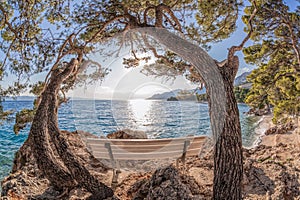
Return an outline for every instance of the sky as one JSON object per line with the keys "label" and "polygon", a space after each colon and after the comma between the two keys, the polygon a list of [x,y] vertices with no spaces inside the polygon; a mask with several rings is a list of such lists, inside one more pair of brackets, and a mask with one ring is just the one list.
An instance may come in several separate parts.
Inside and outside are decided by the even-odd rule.
{"label": "sky", "polygon": [[[102,67],[111,69],[111,72],[105,77],[104,81],[84,87],[78,88],[67,94],[71,97],[89,98],[102,99],[120,99],[124,100],[133,99],[142,99],[147,98],[155,94],[174,90],[179,88],[182,89],[193,89],[197,87],[196,85],[191,83],[182,76],[177,76],[176,79],[171,79],[167,81],[167,79],[163,77],[157,78],[150,76],[145,75],[140,72],[143,67],[143,63],[141,66],[134,68],[125,68],[122,63],[123,61],[123,56],[128,57],[129,53],[128,48],[123,48],[119,54],[119,56],[111,56],[108,60],[106,57],[105,61],[101,53],[96,53],[90,57],[91,59],[101,63]],[[154,60],[148,62],[148,64],[154,63]]]}
{"label": "sky", "polygon": [[[68,97],[74,97],[94,99],[133,99],[146,98],[152,96],[153,94],[160,93],[177,89],[193,89],[198,86],[191,83],[182,76],[177,77],[175,80],[167,81],[165,79],[159,78],[148,77],[140,73],[141,67],[136,68],[126,69],[122,66],[122,56],[128,56],[130,52],[123,50],[119,57],[112,57],[104,62],[102,57],[96,54],[91,56],[101,63],[103,67],[107,67],[112,70],[106,78],[101,83],[100,81],[92,85],[85,87],[78,88],[68,93]],[[240,18],[237,22],[237,30],[227,39],[226,39],[221,42],[212,44],[211,49],[208,54],[215,59],[220,61],[226,59],[228,48],[234,45],[239,45],[240,43],[247,34],[243,31],[244,25]],[[235,53],[239,56],[240,64],[238,75],[242,74],[244,72],[253,70],[256,66],[251,66],[245,63],[242,52]],[[294,0],[288,0],[287,3],[293,11],[299,3]],[[43,80],[45,74],[34,76],[32,79],[33,83],[37,80]],[[249,46],[253,43],[249,40],[245,46]],[[7,79],[4,85],[8,84],[11,80]],[[27,91],[22,95],[30,95]]]}
{"label": "sky", "polygon": [[[198,86],[190,82],[180,75],[174,80],[167,81],[162,78],[147,77],[139,71],[143,68],[142,67],[126,69],[122,66],[122,56],[129,56],[129,51],[123,49],[121,52],[119,57],[112,57],[103,63],[103,58],[99,55],[96,54],[92,56],[96,61],[102,63],[102,67],[107,67],[112,70],[102,83],[97,83],[84,88],[78,88],[67,94],[71,97],[75,97],[95,99],[120,99],[124,100],[133,99],[142,99],[147,98],[155,94],[170,91],[177,89],[194,89]],[[237,23],[237,30],[227,39],[221,42],[212,44],[212,47],[208,54],[215,59],[219,61],[226,59],[228,50],[228,48],[234,45],[239,45],[240,43],[246,35],[246,34],[243,30],[244,25],[240,18]],[[238,75],[255,68],[255,66],[251,66],[245,63],[242,52],[236,52],[240,59],[240,65]],[[251,41],[246,43],[246,45],[251,45]]]}
{"label": "sky", "polygon": [[[102,66],[112,69],[111,73],[107,76],[103,82],[95,84],[86,88],[78,88],[71,93],[69,93],[69,96],[76,97],[100,99],[125,99],[123,100],[134,99],[147,98],[155,94],[170,91],[177,89],[194,89],[198,86],[190,82],[181,76],[177,77],[175,80],[165,81],[165,79],[148,77],[140,73],[141,67],[130,69],[125,69],[122,65],[122,58],[114,58]],[[246,35],[246,34],[243,30],[245,25],[239,16],[237,23],[237,29],[229,38],[224,40],[221,42],[212,44],[211,49],[208,53],[210,56],[219,61],[226,59],[228,50],[232,45],[239,45]],[[235,54],[239,57],[240,64],[237,76],[245,72],[251,71],[257,67],[246,64],[243,58],[243,53],[240,51]],[[289,6],[291,10],[295,10],[299,2],[292,0],[287,0],[286,2]],[[244,46],[249,46],[254,42],[248,41]],[[123,52],[124,56],[128,55],[128,52]]]}

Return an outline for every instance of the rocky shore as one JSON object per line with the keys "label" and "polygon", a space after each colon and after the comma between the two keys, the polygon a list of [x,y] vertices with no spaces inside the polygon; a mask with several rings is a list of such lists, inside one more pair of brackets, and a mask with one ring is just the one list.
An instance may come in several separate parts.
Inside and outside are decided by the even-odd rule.
{"label": "rocky shore", "polygon": [[[293,199],[300,200],[300,124],[296,125],[293,129],[280,134],[277,132],[267,135],[261,135],[260,143],[256,146],[250,149],[244,149],[244,166],[243,199],[284,199],[288,200]],[[211,199],[212,195],[213,173],[213,158],[211,148],[207,148],[205,152],[200,157],[189,157],[186,162],[186,167],[181,166],[177,169],[172,161],[166,166],[160,167],[156,170],[144,172],[142,171],[134,171],[122,170],[119,179],[119,183],[115,190],[115,196],[121,200],[132,199],[149,199],[158,198],[165,199]],[[1,199],[59,199],[61,194],[49,185],[48,180],[44,178],[37,168],[35,164],[34,160],[30,154],[30,147],[24,145],[21,149],[21,154],[27,154],[27,161],[18,160],[18,155],[11,174],[1,182],[2,189]],[[67,138],[74,152],[82,162],[90,171],[93,174],[106,184],[110,186],[112,173],[109,168],[94,158],[88,151],[82,138],[93,135],[80,131],[71,133],[69,132],[64,132],[65,137]],[[85,190],[78,186],[65,195],[63,199],[88,199],[90,194]],[[268,131],[273,126],[268,115],[260,123],[257,131]]]}

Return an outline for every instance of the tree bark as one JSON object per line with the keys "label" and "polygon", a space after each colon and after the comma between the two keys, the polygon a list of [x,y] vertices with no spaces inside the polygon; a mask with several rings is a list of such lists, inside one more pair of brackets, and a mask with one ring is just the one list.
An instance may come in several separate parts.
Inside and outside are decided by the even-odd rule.
{"label": "tree bark", "polygon": [[211,124],[213,136],[215,142],[214,163],[214,182],[213,199],[241,199],[241,185],[243,173],[241,132],[238,109],[233,90],[233,80],[238,67],[237,57],[230,57],[231,62],[220,68],[216,63],[203,49],[172,33],[165,29],[151,28],[142,28],[133,30],[142,34],[146,34],[152,37],[158,42],[181,57],[186,61],[196,67],[202,77],[206,87],[209,99],[209,107]]}
{"label": "tree bark", "polygon": [[239,112],[236,100],[234,95],[233,88],[234,88],[233,84],[234,80],[238,67],[238,58],[232,55],[234,59],[227,59],[232,61],[228,63],[224,66],[219,68],[221,75],[222,75],[226,93],[226,108],[225,123],[222,131],[219,137],[217,137],[214,149],[214,172],[213,199],[242,199],[241,188],[243,169],[242,147],[241,132],[239,116]]}
{"label": "tree bark", "polygon": [[57,159],[57,155],[55,155],[51,147],[49,142],[48,123],[48,110],[49,100],[48,96],[50,95],[47,90],[43,94],[43,96],[35,115],[30,131],[27,141],[32,138],[32,144],[31,142],[33,154],[37,162],[38,167],[49,180],[54,187],[63,189],[68,188],[74,187],[76,184],[69,171],[59,159]]}
{"label": "tree bark", "polygon": [[[87,190],[93,194],[93,198],[104,199],[113,196],[113,192],[111,188],[108,187],[93,177],[85,167],[81,165],[76,156],[71,151],[68,143],[62,135],[58,127],[58,119],[57,114],[58,102],[57,95],[63,81],[76,69],[78,62],[76,59],[72,59],[70,62],[62,72],[58,69],[52,72],[50,80],[41,96],[41,100],[31,127],[30,136],[33,137],[33,152],[38,164],[39,169],[44,172],[44,174],[55,187],[58,188],[70,189],[78,184],[84,186]],[[50,141],[54,144],[55,148],[53,153],[53,150],[50,145]],[[57,156],[53,155],[55,151]]]}
{"label": "tree bark", "polygon": [[[241,131],[239,121],[238,109],[233,92],[233,77],[236,72],[234,69],[236,65],[232,63],[228,63],[225,67],[221,68],[216,63],[203,49],[169,32],[165,29],[149,28],[144,28],[134,30],[151,36],[160,43],[183,58],[185,60],[195,66],[201,75],[205,83],[208,93],[209,98],[210,116],[213,137],[215,141],[214,170],[214,199],[241,199],[241,186],[243,166],[242,165]],[[74,186],[78,183],[94,194],[98,193],[98,198],[103,199],[113,195],[112,190],[100,182],[91,175],[85,167],[80,165],[75,155],[70,152],[68,142],[62,137],[58,127],[57,116],[57,93],[60,86],[64,79],[68,77],[76,67],[76,61],[74,58],[64,71],[53,73],[47,86],[44,92],[30,132],[34,139],[34,152],[40,169],[45,172],[45,176],[56,186],[70,188]],[[52,151],[49,140],[53,142],[56,148]],[[61,159],[61,163],[55,156],[57,153]]]}

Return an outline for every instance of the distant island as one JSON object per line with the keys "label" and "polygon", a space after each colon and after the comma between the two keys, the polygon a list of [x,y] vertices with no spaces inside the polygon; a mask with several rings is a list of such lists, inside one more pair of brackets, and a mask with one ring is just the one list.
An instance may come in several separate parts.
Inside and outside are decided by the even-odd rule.
{"label": "distant island", "polygon": [[160,93],[152,95],[152,96],[146,99],[150,100],[165,100],[171,97],[173,97],[177,96],[177,94],[182,90],[180,89],[175,89],[177,90],[173,90],[169,92]]}
{"label": "distant island", "polygon": [[177,101],[179,100],[175,97],[171,97],[166,100],[168,101]]}
{"label": "distant island", "polygon": [[[182,89],[178,89],[167,92],[155,94],[148,98],[146,99],[149,100],[156,100],[177,101],[191,101],[206,102],[207,100],[206,89],[204,88],[200,90],[201,89],[195,88],[197,89],[186,90]],[[234,85],[235,86],[234,91],[235,95],[238,102],[243,103],[245,98],[251,87],[251,83],[248,82],[246,78],[251,72],[245,72],[235,78]]]}
{"label": "distant island", "polygon": [[146,99],[150,100],[158,100],[177,101],[197,101],[197,95],[206,94],[206,89],[204,88],[201,90],[196,88],[196,89],[187,90],[181,89],[171,90],[173,91],[161,93],[152,95],[152,96]]}

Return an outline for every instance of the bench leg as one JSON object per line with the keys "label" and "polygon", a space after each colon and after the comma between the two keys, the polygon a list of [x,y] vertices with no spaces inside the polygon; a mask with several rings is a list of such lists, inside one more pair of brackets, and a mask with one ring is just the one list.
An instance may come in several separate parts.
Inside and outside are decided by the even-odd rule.
{"label": "bench leg", "polygon": [[185,160],[186,156],[184,153],[181,157],[176,159],[176,168],[179,168],[179,160],[181,160],[184,170],[186,169],[186,167]]}
{"label": "bench leg", "polygon": [[184,143],[182,156],[176,160],[176,166],[178,169],[179,165],[179,160],[180,158],[183,165],[184,171],[186,171],[185,162],[186,155],[187,149],[190,143],[189,139],[188,141],[187,139]]}
{"label": "bench leg", "polygon": [[183,165],[184,166],[185,166],[185,162],[186,154],[184,153],[181,158]]}
{"label": "bench leg", "polygon": [[118,184],[118,177],[121,172],[120,167],[119,161],[115,161],[115,166],[116,164],[117,169],[114,168],[113,170],[113,174],[111,186],[114,191],[115,189]]}
{"label": "bench leg", "polygon": [[176,168],[180,167],[179,166],[179,158],[177,158],[176,161]]}
{"label": "bench leg", "polygon": [[120,170],[114,169],[113,170],[113,174],[111,186],[114,191],[115,189],[118,184],[118,177],[121,172]]}
{"label": "bench leg", "polygon": [[179,165],[179,159],[181,159],[181,161],[183,165],[184,169],[185,169],[185,161],[186,153],[187,149],[190,144],[190,142],[191,141],[188,140],[184,141],[182,155],[181,157],[176,159],[176,166],[178,169]]}
{"label": "bench leg", "polygon": [[184,170],[183,170],[185,174],[186,170],[186,166],[185,161],[186,157],[186,153],[184,153],[181,158],[183,167]]}

